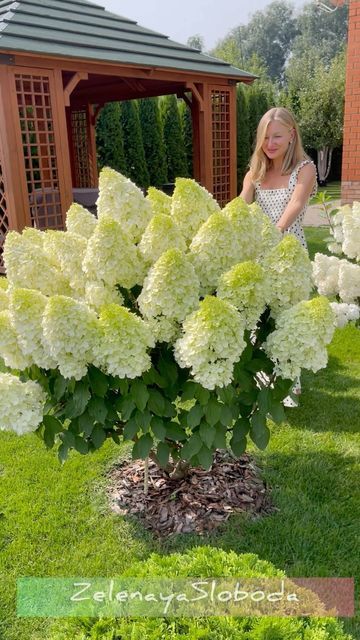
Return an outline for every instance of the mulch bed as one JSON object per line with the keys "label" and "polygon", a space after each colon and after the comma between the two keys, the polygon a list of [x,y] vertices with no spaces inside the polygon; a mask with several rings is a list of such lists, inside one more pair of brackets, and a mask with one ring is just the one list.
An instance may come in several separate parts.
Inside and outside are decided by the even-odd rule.
{"label": "mulch bed", "polygon": [[125,461],[113,468],[110,473],[108,491],[111,507],[117,514],[137,516],[145,526],[161,537],[182,533],[196,533],[200,535],[210,532],[226,521],[234,513],[247,513],[254,516],[275,511],[271,505],[265,483],[260,476],[260,471],[249,454],[245,454],[237,460],[228,452],[222,450],[215,453],[214,462],[210,470],[206,471],[201,468],[192,468],[187,476],[181,479],[172,479],[153,462],[149,460],[149,482],[148,495],[144,495],[144,460]]}

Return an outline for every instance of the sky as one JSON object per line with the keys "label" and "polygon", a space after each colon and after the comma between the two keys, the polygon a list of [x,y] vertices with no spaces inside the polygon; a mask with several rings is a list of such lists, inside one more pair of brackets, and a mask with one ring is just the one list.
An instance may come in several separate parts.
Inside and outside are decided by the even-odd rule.
{"label": "sky", "polygon": [[[174,0],[91,0],[96,4],[103,6],[108,10],[138,22],[140,25],[159,32],[178,42],[185,44],[188,38],[196,34],[203,36],[206,50],[213,48],[219,39],[223,38],[230,30],[239,25],[247,23],[251,14],[258,10],[263,10],[273,0],[178,0],[174,2]],[[293,0],[294,7],[299,8],[312,0]]]}

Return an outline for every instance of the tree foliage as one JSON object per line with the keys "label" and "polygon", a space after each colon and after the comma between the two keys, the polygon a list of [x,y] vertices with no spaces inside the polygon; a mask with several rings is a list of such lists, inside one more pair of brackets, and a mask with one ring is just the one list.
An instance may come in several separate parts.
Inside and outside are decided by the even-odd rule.
{"label": "tree foliage", "polygon": [[101,111],[96,124],[96,140],[98,159],[98,164],[100,169],[107,165],[118,172],[126,173],[126,162],[124,152],[124,148],[123,133],[120,118],[120,103],[116,102],[112,102],[105,105]]}
{"label": "tree foliage", "polygon": [[163,96],[161,104],[161,114],[162,118],[167,161],[168,175],[169,181],[174,182],[176,177],[187,177],[188,173],[187,162],[178,106],[176,95]]}
{"label": "tree foliage", "polygon": [[150,184],[153,186],[159,187],[167,182],[167,172],[165,148],[161,121],[157,97],[139,100],[139,111],[143,143],[146,163],[148,168]]}
{"label": "tree foliage", "polygon": [[140,122],[138,105],[135,100],[130,100],[122,102],[121,109],[121,120],[124,138],[124,149],[126,161],[126,175],[140,187],[147,188],[150,183],[149,174],[146,163]]}
{"label": "tree foliage", "polygon": [[179,109],[181,124],[182,133],[184,141],[185,150],[187,162],[187,166],[188,176],[193,176],[193,141],[192,120],[192,116],[191,111],[189,107],[185,102],[186,101],[181,101],[179,105]]}
{"label": "tree foliage", "polygon": [[249,117],[248,103],[243,86],[239,85],[237,88],[237,184],[238,192],[240,192],[245,174],[248,166],[250,155]]}

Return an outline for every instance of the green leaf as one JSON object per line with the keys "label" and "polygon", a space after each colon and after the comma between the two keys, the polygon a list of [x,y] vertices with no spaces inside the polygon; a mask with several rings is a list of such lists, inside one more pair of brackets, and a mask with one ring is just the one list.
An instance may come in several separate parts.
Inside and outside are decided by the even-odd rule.
{"label": "green leaf", "polygon": [[87,382],[80,382],[82,381],[76,383],[74,391],[72,396],[70,400],[67,404],[65,408],[65,416],[71,419],[80,416],[84,412],[87,405],[91,397],[88,384]]}
{"label": "green leaf", "polygon": [[196,403],[189,411],[187,415],[187,423],[190,428],[193,429],[200,424],[202,418],[204,414],[204,411],[201,405]]}
{"label": "green leaf", "polygon": [[186,460],[189,460],[195,455],[199,452],[203,445],[202,439],[198,433],[194,433],[184,445],[181,450],[181,457]]}
{"label": "green leaf", "polygon": [[75,445],[75,438],[74,434],[70,431],[69,430],[65,430],[60,433],[60,438],[67,448],[73,448]]}
{"label": "green leaf", "polygon": [[46,415],[43,417],[44,431],[43,438],[47,448],[51,449],[54,445],[55,441],[55,435],[63,430],[63,425],[58,419],[51,415]]}
{"label": "green leaf", "polygon": [[291,379],[285,379],[277,377],[274,383],[274,387],[271,391],[272,398],[279,401],[284,399],[289,393],[294,383]]}
{"label": "green leaf", "polygon": [[108,376],[98,369],[93,366],[89,368],[88,373],[91,388],[94,394],[102,398],[105,397],[107,391],[109,386],[109,381]]}
{"label": "green leaf", "polygon": [[236,457],[240,457],[246,450],[247,444],[247,440],[246,436],[243,436],[235,441],[233,437],[230,441],[230,445],[233,452]]}
{"label": "green leaf", "polygon": [[267,414],[269,408],[270,402],[270,392],[269,388],[264,388],[259,391],[257,398],[257,402],[260,412],[264,414]]}
{"label": "green leaf", "polygon": [[114,442],[118,445],[120,445],[121,441],[119,435],[116,433],[111,433],[111,437]]}
{"label": "green leaf", "polygon": [[249,372],[244,370],[241,363],[236,363],[234,370],[234,379],[241,390],[245,392],[250,392],[253,387],[255,383],[252,377]]}
{"label": "green leaf", "polygon": [[121,414],[122,419],[125,423],[130,418],[132,414],[135,409],[135,403],[132,397],[129,395],[121,398],[116,402],[116,408]]}
{"label": "green leaf", "polygon": [[134,415],[135,420],[139,428],[141,428],[144,432],[148,430],[149,428],[152,416],[150,412],[148,410],[144,411],[141,411],[137,410]]}
{"label": "green leaf", "polygon": [[85,436],[90,436],[94,426],[93,420],[90,417],[87,411],[85,411],[79,418],[78,420],[80,432],[83,432]]}
{"label": "green leaf", "polygon": [[266,416],[259,411],[256,411],[251,418],[251,422],[250,437],[256,445],[261,450],[265,449],[269,441],[270,437],[270,431],[267,426],[266,421]]}
{"label": "green leaf", "polygon": [[134,437],[138,432],[140,427],[138,425],[135,419],[135,417],[131,417],[127,422],[124,427],[123,434],[124,439],[128,440],[132,440]]}
{"label": "green leaf", "polygon": [[222,405],[221,410],[220,416],[220,420],[221,424],[225,426],[229,426],[232,424],[233,418],[232,412],[229,406],[227,405]]}
{"label": "green leaf", "polygon": [[206,470],[210,469],[211,466],[213,462],[213,454],[206,446],[202,446],[202,447],[198,453],[197,452],[197,457],[201,466]]}
{"label": "green leaf", "polygon": [[252,389],[252,391],[248,392],[243,392],[239,393],[238,398],[239,402],[241,402],[241,404],[248,405],[253,405],[257,398],[257,389]]}
{"label": "green leaf", "polygon": [[99,449],[105,441],[106,439],[106,433],[103,428],[96,424],[91,434],[91,441],[96,449]]}
{"label": "green leaf", "polygon": [[94,421],[104,424],[108,413],[108,410],[105,402],[103,398],[94,395],[88,403],[87,410],[90,416]]}
{"label": "green leaf", "polygon": [[150,385],[154,384],[159,387],[161,388],[165,388],[167,386],[167,382],[158,372],[154,367],[151,367],[149,371],[144,372],[142,375],[143,380],[146,385]]}
{"label": "green leaf", "polygon": [[166,436],[166,427],[163,421],[160,417],[154,416],[151,420],[151,428],[156,438],[163,441]]}
{"label": "green leaf", "polygon": [[153,413],[159,416],[163,415],[165,408],[165,400],[162,394],[158,390],[154,389],[149,389],[149,399],[147,405],[149,410]]}
{"label": "green leaf", "polygon": [[247,363],[252,359],[253,353],[253,348],[251,344],[248,344],[243,351],[241,355],[240,361],[243,363]]}
{"label": "green leaf", "polygon": [[58,401],[63,397],[67,389],[67,386],[68,380],[59,374],[58,375],[54,384],[54,392],[53,392],[55,400]]}
{"label": "green leaf", "polygon": [[58,458],[61,464],[65,464],[64,463],[68,457],[68,447],[63,443],[62,443],[59,448],[58,451]]}
{"label": "green leaf", "polygon": [[246,418],[239,418],[235,423],[233,429],[233,434],[232,438],[234,442],[242,440],[249,432],[250,430],[250,420]]}
{"label": "green leaf", "polygon": [[216,435],[216,428],[208,423],[203,421],[200,425],[199,432],[201,439],[205,445],[209,448],[212,446],[214,439]]}
{"label": "green leaf", "polygon": [[269,412],[271,416],[275,423],[280,424],[286,420],[286,415],[285,411],[284,406],[281,402],[276,401],[275,399],[271,398],[270,406],[269,408]]}
{"label": "green leaf", "polygon": [[161,467],[165,468],[169,460],[170,453],[170,449],[168,445],[164,442],[160,442],[157,447],[156,453],[159,463]]}
{"label": "green leaf", "polygon": [[216,449],[226,449],[227,445],[226,439],[227,431],[226,427],[225,427],[218,423],[215,428],[216,432],[214,440],[212,444],[213,448]]}
{"label": "green leaf", "polygon": [[141,436],[134,446],[132,452],[132,458],[137,459],[139,458],[144,459],[148,456],[151,449],[153,445],[153,439],[149,433]]}
{"label": "green leaf", "polygon": [[235,394],[235,389],[232,384],[217,390],[218,397],[224,404],[229,406],[233,402]]}
{"label": "green leaf", "polygon": [[167,359],[164,355],[159,361],[158,368],[162,377],[169,381],[170,385],[174,385],[176,383],[178,376],[178,368],[174,361],[173,362],[172,357],[169,353]]}
{"label": "green leaf", "polygon": [[169,422],[166,426],[166,438],[176,441],[182,441],[187,439],[187,436],[184,430],[177,424],[173,422]]}
{"label": "green leaf", "polygon": [[145,408],[149,399],[149,393],[147,387],[142,380],[135,380],[131,386],[131,396],[133,399],[137,408],[141,411],[144,411]]}
{"label": "green leaf", "polygon": [[177,412],[175,408],[171,402],[165,398],[164,397],[164,402],[163,417],[171,418],[176,416]]}
{"label": "green leaf", "polygon": [[205,409],[205,417],[208,424],[212,426],[219,422],[221,414],[222,406],[216,399],[217,398],[211,397]]}
{"label": "green leaf", "polygon": [[206,406],[209,401],[210,397],[210,392],[199,384],[197,386],[196,384],[195,396],[199,402],[202,406]]}
{"label": "green leaf", "polygon": [[88,443],[82,438],[80,436],[76,436],[75,439],[75,448],[80,454],[84,455],[88,453],[89,449]]}
{"label": "green leaf", "polygon": [[192,399],[196,397],[195,395],[196,393],[197,388],[198,384],[193,381],[187,381],[184,385],[183,390],[181,396],[181,401],[184,402]]}

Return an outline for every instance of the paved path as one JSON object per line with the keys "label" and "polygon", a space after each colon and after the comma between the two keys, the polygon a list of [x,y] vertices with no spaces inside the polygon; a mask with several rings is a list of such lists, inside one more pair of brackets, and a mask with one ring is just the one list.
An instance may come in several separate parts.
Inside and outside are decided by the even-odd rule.
{"label": "paved path", "polygon": [[[327,219],[323,211],[323,208],[317,205],[312,205],[308,207],[308,208],[306,213],[304,217],[303,226],[327,226],[328,224]],[[340,200],[335,200],[330,203],[331,208],[336,208],[340,206]]]}

